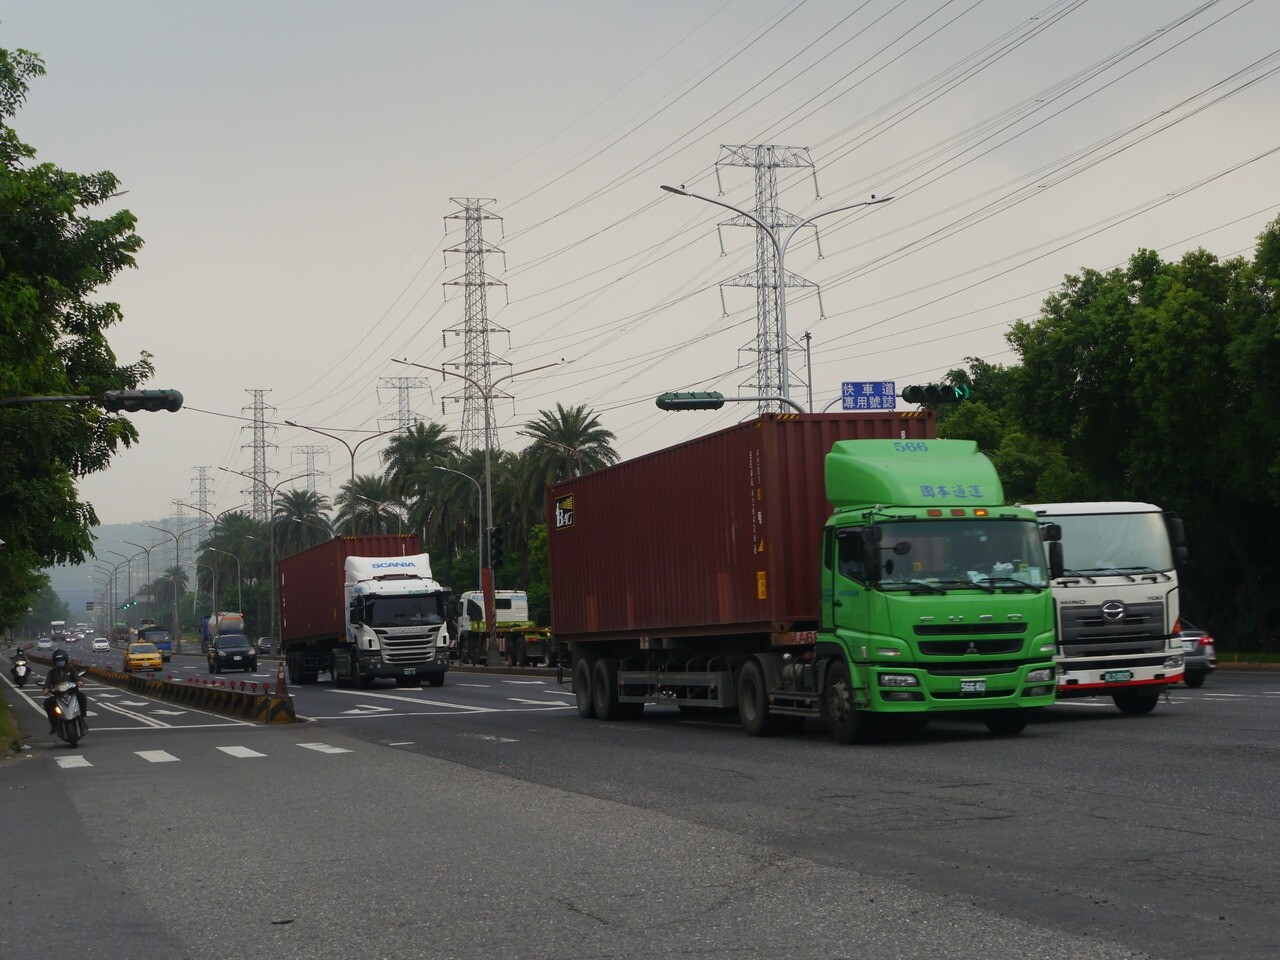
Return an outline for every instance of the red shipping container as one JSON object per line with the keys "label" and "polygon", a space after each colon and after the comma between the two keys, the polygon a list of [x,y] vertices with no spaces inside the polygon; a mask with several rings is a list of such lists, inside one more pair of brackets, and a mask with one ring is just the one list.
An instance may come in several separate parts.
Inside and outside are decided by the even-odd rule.
{"label": "red shipping container", "polygon": [[350,556],[371,557],[411,556],[421,553],[417,534],[338,537],[281,559],[278,563],[282,645],[345,637],[344,597],[345,559]]}
{"label": "red shipping container", "polygon": [[558,641],[783,633],[816,629],[819,614],[818,573],[822,527],[833,511],[825,496],[824,459],[835,441],[855,439],[935,439],[937,422],[932,412],[880,414],[771,414],[550,487],[546,500],[553,632]]}

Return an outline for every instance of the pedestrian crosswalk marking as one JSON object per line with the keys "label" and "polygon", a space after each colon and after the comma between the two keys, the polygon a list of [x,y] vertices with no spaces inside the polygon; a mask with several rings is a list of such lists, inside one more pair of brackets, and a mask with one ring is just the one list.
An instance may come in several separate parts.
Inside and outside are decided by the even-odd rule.
{"label": "pedestrian crosswalk marking", "polygon": [[268,755],[242,746],[220,746],[217,749],[234,757],[243,758],[264,757]]}
{"label": "pedestrian crosswalk marking", "polygon": [[297,746],[323,753],[334,754],[353,752],[345,748],[338,747],[324,743],[301,743]]}
{"label": "pedestrian crosswalk marking", "polygon": [[135,751],[136,755],[151,763],[179,762],[179,758],[163,750],[151,750],[149,751]]}
{"label": "pedestrian crosswalk marking", "polygon": [[61,757],[57,758],[57,762],[60,767],[65,769],[83,767],[92,767],[93,765],[88,759],[82,756],[71,756],[69,757]]}

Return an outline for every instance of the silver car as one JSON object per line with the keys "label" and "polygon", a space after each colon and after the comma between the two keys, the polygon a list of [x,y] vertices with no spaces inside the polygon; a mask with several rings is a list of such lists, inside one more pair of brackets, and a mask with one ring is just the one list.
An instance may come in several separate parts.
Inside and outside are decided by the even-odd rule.
{"label": "silver car", "polygon": [[1178,635],[1182,642],[1184,657],[1184,682],[1188,687],[1195,688],[1202,686],[1205,680],[1217,667],[1215,639],[1207,632],[1196,627],[1183,618],[1180,622],[1181,628]]}

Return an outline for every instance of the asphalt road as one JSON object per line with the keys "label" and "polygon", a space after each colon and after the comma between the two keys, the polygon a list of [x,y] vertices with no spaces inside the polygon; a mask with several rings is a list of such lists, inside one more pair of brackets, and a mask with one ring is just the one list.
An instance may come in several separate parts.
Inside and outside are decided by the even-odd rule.
{"label": "asphalt road", "polygon": [[34,926],[0,928],[0,956],[24,956],[51,943],[44,925],[52,903],[76,903],[59,942],[95,957],[758,957],[1063,957],[1274,958],[1280,951],[1274,905],[1280,898],[1275,778],[1280,675],[1218,673],[1199,691],[1179,690],[1149,718],[1123,718],[1107,703],[1079,702],[1053,707],[1020,738],[995,739],[977,724],[945,723],[871,747],[838,747],[816,723],[798,737],[747,739],[734,725],[651,708],[639,722],[580,721],[566,692],[544,679],[452,672],[443,688],[336,690],[327,684],[295,690],[303,725],[267,728],[196,716],[164,716],[161,702],[125,704],[90,689],[93,729],[75,754],[42,735],[46,729],[5,683],[35,749],[0,766],[4,835],[36,835],[41,852],[16,858],[7,895],[10,916],[31,916]]}

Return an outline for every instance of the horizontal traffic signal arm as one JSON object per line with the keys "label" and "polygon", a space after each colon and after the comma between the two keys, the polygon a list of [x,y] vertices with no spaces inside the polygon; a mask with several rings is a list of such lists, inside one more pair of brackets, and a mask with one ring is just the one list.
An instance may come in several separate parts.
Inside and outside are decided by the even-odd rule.
{"label": "horizontal traffic signal arm", "polygon": [[969,387],[964,385],[956,386],[945,384],[928,384],[905,386],[900,395],[905,402],[920,404],[931,403],[958,403],[969,398],[970,394]]}
{"label": "horizontal traffic signal arm", "polygon": [[0,398],[0,407],[52,402],[96,404],[111,412],[178,411],[183,405],[183,395],[177,390],[162,389],[158,390],[119,390],[107,391],[100,395],[21,396]]}

